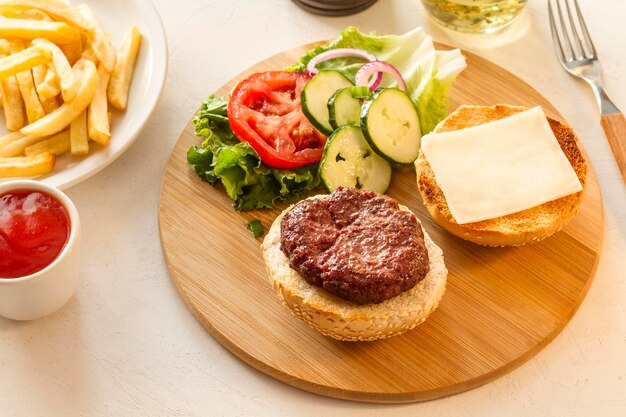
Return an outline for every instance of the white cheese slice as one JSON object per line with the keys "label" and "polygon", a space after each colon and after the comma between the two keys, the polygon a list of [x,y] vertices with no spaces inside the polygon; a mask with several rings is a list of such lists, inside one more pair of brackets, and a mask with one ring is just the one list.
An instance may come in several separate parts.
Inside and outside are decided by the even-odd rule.
{"label": "white cheese slice", "polygon": [[475,222],[515,213],[582,190],[582,186],[576,174],[559,145],[541,108],[536,107],[506,118],[461,130],[425,135],[422,139],[421,150],[432,169],[437,183],[443,192],[452,215],[459,224]]}

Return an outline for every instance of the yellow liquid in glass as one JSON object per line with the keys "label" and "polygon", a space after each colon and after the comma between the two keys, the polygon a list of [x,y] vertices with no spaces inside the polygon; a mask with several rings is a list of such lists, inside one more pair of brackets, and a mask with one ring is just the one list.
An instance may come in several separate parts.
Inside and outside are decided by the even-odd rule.
{"label": "yellow liquid in glass", "polygon": [[459,31],[479,33],[488,33],[496,31],[502,28],[511,22],[522,10],[527,0],[421,0],[427,10],[436,21],[446,26]]}

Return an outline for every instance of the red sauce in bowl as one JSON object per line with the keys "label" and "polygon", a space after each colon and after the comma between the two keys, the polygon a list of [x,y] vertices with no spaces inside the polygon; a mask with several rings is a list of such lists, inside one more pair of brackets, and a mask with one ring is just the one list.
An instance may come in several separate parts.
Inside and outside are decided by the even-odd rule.
{"label": "red sauce in bowl", "polygon": [[44,192],[32,190],[14,190],[0,195],[0,278],[16,278],[30,275],[43,269],[56,259],[68,240],[70,228],[70,222],[68,214],[63,204],[54,197]]}

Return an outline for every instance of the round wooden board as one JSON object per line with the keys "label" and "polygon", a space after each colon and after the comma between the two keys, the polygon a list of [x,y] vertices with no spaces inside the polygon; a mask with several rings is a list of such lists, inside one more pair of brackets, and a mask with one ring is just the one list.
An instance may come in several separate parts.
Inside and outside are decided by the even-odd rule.
{"label": "round wooden board", "polygon": [[[213,187],[201,181],[186,163],[186,150],[198,142],[191,121],[178,138],[164,173],[159,210],[161,242],[172,278],[189,308],[211,335],[242,360],[259,370],[290,385],[326,396],[368,402],[407,402],[428,400],[465,391],[502,376],[534,356],[560,332],[571,318],[586,294],[594,274],[603,241],[603,207],[597,177],[590,167],[586,192],[579,214],[561,231],[541,243],[515,248],[485,248],[456,238],[434,224],[423,205],[415,186],[415,175],[411,167],[396,171],[388,194],[415,211],[434,241],[443,249],[449,273],[447,290],[439,307],[424,324],[403,335],[377,342],[340,342],[321,335],[298,320],[282,305],[268,282],[259,243],[244,226],[247,221],[260,218],[266,231],[282,208],[236,213],[222,187]],[[468,66],[455,83],[450,93],[450,110],[461,104],[488,104],[541,105],[548,115],[562,119],[552,105],[530,86],[495,64],[466,52]],[[215,93],[226,96],[236,82],[253,72],[281,68],[291,64],[312,45],[306,45],[269,58],[239,75]]]}

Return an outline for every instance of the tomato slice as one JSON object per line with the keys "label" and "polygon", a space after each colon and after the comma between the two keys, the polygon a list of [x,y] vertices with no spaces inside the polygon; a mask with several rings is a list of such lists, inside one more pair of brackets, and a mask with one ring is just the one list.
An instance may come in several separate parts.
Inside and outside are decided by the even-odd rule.
{"label": "tomato slice", "polygon": [[230,126],[236,136],[242,141],[248,142],[257,152],[264,163],[270,166],[283,169],[288,169],[319,161],[327,138],[313,127],[303,114],[300,102],[300,96],[302,89],[310,77],[303,73],[282,71],[270,71],[254,74],[240,82],[233,91],[227,107]]}

